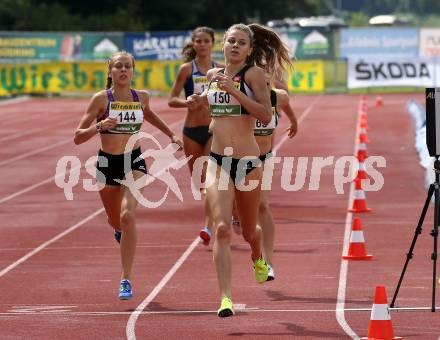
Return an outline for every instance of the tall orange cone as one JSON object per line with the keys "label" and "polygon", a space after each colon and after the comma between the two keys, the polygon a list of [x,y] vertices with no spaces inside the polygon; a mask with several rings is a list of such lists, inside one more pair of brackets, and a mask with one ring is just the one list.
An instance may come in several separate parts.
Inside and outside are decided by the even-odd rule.
{"label": "tall orange cone", "polygon": [[367,143],[371,141],[369,140],[367,135],[366,130],[365,128],[361,128],[359,134],[359,143]]}
{"label": "tall orange cone", "polygon": [[367,106],[366,102],[361,102],[359,108],[359,113],[361,116],[362,117],[366,117],[367,113]]}
{"label": "tall orange cone", "polygon": [[375,104],[376,107],[380,107],[383,106],[383,99],[381,95],[377,95],[376,97]]}
{"label": "tall orange cone", "polygon": [[371,260],[374,256],[367,254],[365,246],[365,242],[363,234],[361,222],[360,218],[354,218],[352,225],[352,230],[350,238],[350,242],[348,251],[348,255],[341,256],[343,259],[352,260]]}
{"label": "tall orange cone", "polygon": [[361,110],[363,111],[358,112],[360,113],[360,116],[361,122],[365,121],[366,123],[367,119],[367,111]]}
{"label": "tall orange cone", "polygon": [[366,171],[364,162],[365,158],[361,155],[362,156],[358,159],[359,161],[359,165],[356,177],[355,179],[368,179],[368,176]]}
{"label": "tall orange cone", "polygon": [[369,127],[368,126],[367,119],[365,115],[361,115],[360,124],[361,125],[359,125],[361,129],[369,130],[368,129]]}
{"label": "tall orange cone", "polygon": [[364,159],[368,157],[367,148],[365,143],[359,143],[357,154],[357,158],[359,161],[362,157]]}
{"label": "tall orange cone", "polygon": [[349,209],[350,212],[359,213],[367,213],[371,211],[371,209],[367,207],[365,194],[362,188],[362,180],[360,179],[355,179],[355,189],[354,196],[353,205],[351,209]]}
{"label": "tall orange cone", "polygon": [[375,291],[374,300],[371,313],[369,326],[368,331],[368,336],[360,338],[363,340],[395,340],[402,339],[402,337],[395,337],[393,329],[390,314],[387,301],[386,291],[384,286],[376,286]]}

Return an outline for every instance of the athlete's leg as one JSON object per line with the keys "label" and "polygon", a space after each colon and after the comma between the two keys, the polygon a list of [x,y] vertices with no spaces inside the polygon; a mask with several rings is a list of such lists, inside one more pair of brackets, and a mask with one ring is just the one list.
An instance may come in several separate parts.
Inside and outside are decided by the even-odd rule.
{"label": "athlete's leg", "polygon": [[210,160],[208,163],[207,176],[215,176],[215,180],[212,180],[212,185],[207,188],[207,196],[214,222],[215,234],[215,239],[213,247],[213,254],[221,296],[231,298],[231,252],[230,248],[231,236],[231,229],[230,225],[232,210],[232,206],[234,198],[234,189],[231,179],[229,183],[227,190],[220,190],[219,185],[219,181],[220,171],[224,171],[214,162]]}
{"label": "athlete's leg", "polygon": [[[204,198],[204,205],[205,221],[205,225],[213,231],[213,221],[212,214],[210,209],[209,204],[206,198],[206,190],[203,189],[202,195]],[[204,147],[203,152],[201,156],[208,156],[210,152],[211,148],[212,137],[211,137]],[[207,165],[208,164],[204,163],[204,168],[202,174],[202,182],[206,182],[206,175]]]}
{"label": "athlete's leg", "polygon": [[268,264],[272,265],[274,247],[275,231],[275,227],[272,215],[269,204],[269,197],[270,191],[266,190],[262,190],[260,196],[260,201],[258,217],[258,222],[261,227],[263,236],[263,250],[265,258]]}
{"label": "athlete's leg", "polygon": [[[187,157],[192,156],[188,163],[191,175],[192,176],[195,161],[200,157],[209,155],[212,137],[209,141],[204,147],[184,134],[183,135],[184,150]],[[201,231],[201,237],[205,240],[205,244],[209,244],[210,237],[213,233],[212,226],[212,217],[210,212],[209,205],[205,197],[205,190],[201,188],[202,197],[204,200],[204,212],[205,214],[204,219],[204,224],[209,230],[207,231],[203,229]],[[205,165],[202,174],[201,182],[205,182],[206,171],[206,167]],[[202,235],[203,232],[206,235]]]}
{"label": "athlete's leg", "polygon": [[242,233],[239,214],[236,202],[234,199],[232,218],[232,226],[234,231],[237,235],[241,235]]}
{"label": "athlete's leg", "polygon": [[184,146],[184,150],[186,157],[193,156],[189,159],[188,164],[191,176],[192,176],[194,163],[198,157],[202,156],[205,152],[204,150],[204,146],[203,146],[196,142],[195,141],[184,134],[183,134],[182,138]]}
{"label": "athlete's leg", "polygon": [[120,221],[120,217],[122,194],[123,191],[120,186],[114,185],[105,185],[104,188],[99,191],[100,196],[105,209],[110,226],[116,230],[120,230],[121,228]]}
{"label": "athlete's leg", "polygon": [[248,191],[235,189],[235,198],[240,218],[243,237],[251,245],[252,259],[254,261],[260,258],[262,254],[262,240],[261,229],[257,228],[256,229],[261,187],[261,177],[262,173],[260,168],[255,168],[245,177],[245,181],[251,180],[260,182],[255,189]]}
{"label": "athlete's leg", "polygon": [[[121,212],[120,217],[122,234],[121,241],[121,253],[122,273],[121,278],[130,280],[131,276],[137,241],[137,234],[135,218],[135,213],[138,202],[136,199],[127,187],[123,187],[123,194],[121,206]],[[147,176],[143,173],[139,171],[133,171],[133,176],[136,181],[143,176],[146,181]]]}

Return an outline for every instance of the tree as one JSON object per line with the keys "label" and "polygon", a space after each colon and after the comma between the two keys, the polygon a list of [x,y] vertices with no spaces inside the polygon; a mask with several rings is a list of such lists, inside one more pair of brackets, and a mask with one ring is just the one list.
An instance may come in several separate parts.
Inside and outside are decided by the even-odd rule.
{"label": "tree", "polygon": [[257,20],[263,23],[271,19],[290,17],[317,15],[320,4],[320,0],[304,0],[300,2],[288,0],[196,0],[181,0],[153,1],[133,0],[126,2],[111,0],[92,1],[80,0],[0,0],[0,30],[40,30],[63,31],[91,30],[106,31],[135,31],[158,30],[189,30],[201,25],[206,25],[218,29],[223,29],[235,23],[253,21]]}

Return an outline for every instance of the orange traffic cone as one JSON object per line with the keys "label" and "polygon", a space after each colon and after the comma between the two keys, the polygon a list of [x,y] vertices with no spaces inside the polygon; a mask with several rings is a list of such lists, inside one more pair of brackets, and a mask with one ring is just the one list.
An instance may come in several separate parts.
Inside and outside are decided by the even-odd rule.
{"label": "orange traffic cone", "polygon": [[361,129],[369,130],[367,129],[369,128],[368,125],[367,120],[365,115],[362,119],[362,115],[361,117],[360,121],[360,125],[359,125]]}
{"label": "orange traffic cone", "polygon": [[355,191],[354,196],[353,205],[351,209],[349,209],[350,212],[359,213],[367,213],[371,211],[371,209],[367,207],[365,194],[362,188],[361,181],[363,180],[359,179],[355,179]]}
{"label": "orange traffic cone", "polygon": [[381,95],[377,95],[376,98],[375,102],[375,106],[378,107],[383,106],[383,99]]}
{"label": "orange traffic cone", "polygon": [[371,141],[368,138],[365,128],[361,128],[359,134],[359,142],[362,143],[367,143]]}
{"label": "orange traffic cone", "polygon": [[355,179],[368,179],[368,177],[367,173],[365,169],[364,159],[366,159],[362,156],[358,159],[359,161],[359,165],[356,177]]}
{"label": "orange traffic cone", "polygon": [[361,222],[360,218],[354,218],[352,225],[352,230],[350,238],[350,242],[349,246],[348,255],[341,256],[343,259],[350,260],[372,260],[373,256],[366,253],[365,242],[363,234]]}
{"label": "orange traffic cone", "polygon": [[360,119],[361,123],[366,123],[367,121],[367,111],[361,110],[363,111],[358,112],[360,113]]}
{"label": "orange traffic cone", "polygon": [[368,156],[366,145],[365,143],[359,143],[357,154],[356,157],[357,155],[358,160],[367,158]]}
{"label": "orange traffic cone", "polygon": [[368,331],[368,336],[360,338],[363,340],[374,340],[372,339],[393,340],[402,339],[402,337],[395,337],[393,329],[390,314],[387,301],[386,291],[384,286],[376,286],[375,291],[374,300],[371,313]]}
{"label": "orange traffic cone", "polygon": [[359,112],[362,116],[362,114],[365,115],[366,115],[367,111],[367,106],[366,102],[361,102],[360,105]]}

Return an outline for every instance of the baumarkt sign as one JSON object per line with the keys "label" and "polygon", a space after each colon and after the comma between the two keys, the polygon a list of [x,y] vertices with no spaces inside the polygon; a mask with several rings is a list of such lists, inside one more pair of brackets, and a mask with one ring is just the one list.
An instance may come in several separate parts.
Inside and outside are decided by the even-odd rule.
{"label": "baumarkt sign", "polygon": [[[32,93],[40,94],[66,92],[95,92],[104,89],[107,81],[107,67],[105,63],[101,62],[49,62],[47,63],[25,64],[4,64],[0,65],[0,97],[9,94]],[[136,66],[133,87],[139,89],[166,91],[168,92],[171,88],[181,62],[137,61]]]}
{"label": "baumarkt sign", "polygon": [[121,49],[123,45],[123,34],[115,32],[104,32],[100,33],[88,32],[83,33],[77,32],[50,33],[36,32],[0,32],[0,60],[11,62],[43,61],[68,61],[91,60],[103,60],[109,57],[113,53]]}
{"label": "baumarkt sign", "polygon": [[289,91],[298,92],[320,92],[324,90],[324,66],[322,61],[297,61],[292,65],[294,65],[292,70],[290,70],[288,77],[288,85]]}
{"label": "baumarkt sign", "polygon": [[42,59],[59,60],[61,42],[60,35],[55,34],[33,33],[26,34],[20,33],[12,33],[8,34],[0,34],[0,59]]}

